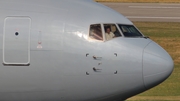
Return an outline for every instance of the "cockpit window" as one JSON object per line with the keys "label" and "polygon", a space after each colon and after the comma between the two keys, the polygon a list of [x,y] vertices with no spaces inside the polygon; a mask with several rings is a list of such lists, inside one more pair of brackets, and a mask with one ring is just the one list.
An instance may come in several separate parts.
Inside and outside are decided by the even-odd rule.
{"label": "cockpit window", "polygon": [[120,24],[118,25],[125,37],[142,37],[142,34],[132,25],[122,25]]}
{"label": "cockpit window", "polygon": [[101,31],[102,27],[101,29],[101,24],[92,24],[94,25],[90,25],[90,30],[89,37],[92,39],[103,41],[102,29]]}
{"label": "cockpit window", "polygon": [[106,40],[109,40],[116,37],[120,37],[121,35],[115,24],[104,24],[104,27]]}

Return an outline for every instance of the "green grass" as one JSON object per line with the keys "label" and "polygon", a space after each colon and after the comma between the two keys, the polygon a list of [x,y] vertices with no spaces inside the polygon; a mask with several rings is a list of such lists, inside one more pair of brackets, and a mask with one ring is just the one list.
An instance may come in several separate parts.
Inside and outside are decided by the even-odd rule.
{"label": "green grass", "polygon": [[134,23],[140,30],[144,35],[148,36],[153,40],[162,46],[172,57],[174,61],[175,65],[180,65],[180,23],[163,22],[159,23],[160,22],[134,22]]}
{"label": "green grass", "polygon": [[172,74],[166,81],[152,89],[149,89],[151,90],[145,92],[145,93],[140,94],[140,96],[180,96],[180,79],[179,81],[180,77],[179,79],[180,75],[180,68],[175,68]]}
{"label": "green grass", "polygon": [[160,22],[142,22],[144,23],[140,22],[135,22],[135,25],[138,26],[138,27],[145,35],[153,37],[167,37],[165,38],[169,37],[173,37],[175,38],[178,37],[179,39],[180,35],[180,23],[163,22],[159,23]]}
{"label": "green grass", "polygon": [[180,23],[172,23],[164,22],[160,23],[156,22],[134,22],[134,23],[140,30],[144,35],[148,36],[153,40],[159,44],[172,56],[173,60],[174,60],[175,66],[174,70],[172,74],[166,81],[152,89],[151,89],[128,100],[129,101],[180,101]]}

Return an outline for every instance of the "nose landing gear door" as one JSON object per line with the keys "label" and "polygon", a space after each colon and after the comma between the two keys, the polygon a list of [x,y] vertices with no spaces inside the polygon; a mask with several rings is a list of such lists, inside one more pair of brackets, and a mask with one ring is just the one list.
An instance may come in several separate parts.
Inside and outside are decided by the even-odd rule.
{"label": "nose landing gear door", "polygon": [[28,17],[7,17],[4,22],[3,42],[3,64],[6,66],[26,66],[30,65],[30,33],[31,19]]}

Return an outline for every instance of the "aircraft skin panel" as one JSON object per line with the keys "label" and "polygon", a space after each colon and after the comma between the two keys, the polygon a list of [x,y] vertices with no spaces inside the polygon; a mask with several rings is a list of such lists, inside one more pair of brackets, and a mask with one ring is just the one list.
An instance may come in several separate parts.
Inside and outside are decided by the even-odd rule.
{"label": "aircraft skin panel", "polygon": [[30,33],[31,19],[28,17],[7,17],[5,20],[4,25],[3,42],[3,60],[5,65],[26,65],[30,63]]}
{"label": "aircraft skin panel", "polygon": [[[145,79],[148,73],[149,65],[149,60],[145,61],[144,58],[148,58],[146,53],[149,49],[149,45],[153,40],[141,37],[135,38],[132,37],[128,38],[123,36],[114,38],[111,40],[95,41],[89,40],[90,24],[99,24],[103,25],[104,23],[134,25],[129,20],[120,14],[102,5],[89,0],[86,1],[82,0],[71,1],[73,0],[40,0],[36,1],[22,0],[2,0],[0,3],[0,40],[2,40],[0,43],[0,60],[2,64],[0,64],[0,101],[8,100],[19,101],[40,101],[45,100],[50,101],[54,100],[63,101],[106,101],[123,100],[147,90],[146,85],[150,84],[150,88],[154,86],[155,83],[151,84],[153,78],[149,77]],[[24,21],[29,23],[31,21],[30,33],[23,36],[22,40],[30,39],[30,43],[27,42],[22,44],[23,47],[13,47],[20,50],[25,48],[29,44],[30,50],[30,64],[25,66],[11,65],[8,66],[3,64],[4,59],[3,58],[3,51],[7,49],[3,47],[4,21],[8,16],[19,17],[17,18],[25,17]],[[27,59],[23,58],[22,54],[18,55],[9,47],[10,54],[6,54],[5,61],[13,62],[9,59],[13,59],[15,62],[26,63]],[[17,36],[14,40],[10,40],[12,44],[16,44]],[[15,57],[11,58],[9,55],[13,53]],[[147,64],[144,71],[143,63]],[[160,77],[156,82],[162,81]],[[166,68],[172,68],[169,64]],[[150,52],[156,53],[156,51],[151,50]],[[15,32],[12,37],[16,36]],[[160,72],[164,69],[161,67]],[[12,25],[20,25],[12,23]],[[26,36],[30,34],[30,38]],[[168,54],[160,54],[164,56]],[[166,72],[165,75],[167,77]]]}

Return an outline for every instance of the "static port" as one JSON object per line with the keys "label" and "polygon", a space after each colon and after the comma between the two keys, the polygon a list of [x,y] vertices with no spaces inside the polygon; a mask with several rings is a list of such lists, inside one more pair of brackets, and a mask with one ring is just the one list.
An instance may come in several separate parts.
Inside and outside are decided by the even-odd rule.
{"label": "static port", "polygon": [[20,34],[17,32],[14,34],[17,36]]}

